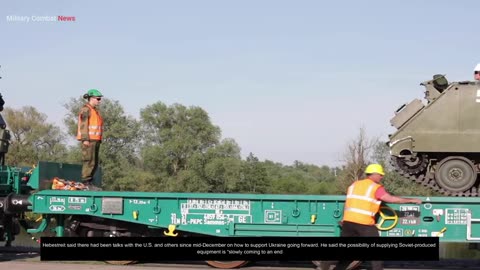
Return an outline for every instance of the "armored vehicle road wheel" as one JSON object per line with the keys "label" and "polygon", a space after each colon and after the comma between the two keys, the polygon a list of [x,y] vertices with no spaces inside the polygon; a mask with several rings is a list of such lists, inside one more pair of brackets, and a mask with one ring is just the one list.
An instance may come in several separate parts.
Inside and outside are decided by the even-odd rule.
{"label": "armored vehicle road wheel", "polygon": [[394,156],[392,156],[392,159],[393,165],[404,173],[408,175],[408,174],[417,175],[422,172],[427,168],[428,162],[428,157],[426,154],[422,154],[417,156],[409,158],[402,158]]}
{"label": "armored vehicle road wheel", "polygon": [[248,261],[206,261],[207,264],[211,266],[216,268],[227,269],[238,268],[243,266],[250,262]]}
{"label": "armored vehicle road wheel", "polygon": [[475,183],[477,179],[477,173],[475,169],[474,164],[468,159],[464,157],[458,156],[452,156],[444,159],[439,163],[436,169],[435,174],[435,179],[439,186],[448,191],[453,193],[466,191],[472,187]]}

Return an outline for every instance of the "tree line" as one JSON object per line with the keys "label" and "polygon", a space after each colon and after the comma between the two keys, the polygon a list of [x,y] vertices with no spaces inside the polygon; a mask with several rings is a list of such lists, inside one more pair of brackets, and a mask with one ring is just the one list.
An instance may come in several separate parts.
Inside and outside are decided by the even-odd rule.
{"label": "tree line", "polygon": [[[241,156],[241,148],[233,138],[222,138],[220,127],[213,125],[207,112],[198,106],[186,106],[176,103],[169,106],[159,101],[140,109],[140,118],[136,119],[126,114],[123,107],[118,101],[104,98],[100,110],[105,122],[104,137],[100,151],[100,165],[102,169],[103,188],[107,190],[126,191],[251,193],[290,194],[345,194],[346,187],[355,180],[363,177],[363,170],[371,161],[384,165],[387,174],[384,180],[385,185],[393,194],[434,196],[438,194],[402,178],[389,165],[388,146],[377,138],[369,138],[364,128],[360,128],[358,136],[345,143],[345,151],[342,165],[337,167],[319,166],[296,161],[291,166],[270,160],[261,161],[251,152],[244,160]],[[63,128],[48,122],[47,115],[30,106],[18,108],[4,108],[3,115],[11,134],[11,142],[5,164],[16,166],[31,166],[40,161],[48,161],[80,164],[81,159],[80,144],[68,145],[68,141],[75,138],[77,130],[77,113],[85,101],[81,98],[71,98],[64,106],[66,111]]]}

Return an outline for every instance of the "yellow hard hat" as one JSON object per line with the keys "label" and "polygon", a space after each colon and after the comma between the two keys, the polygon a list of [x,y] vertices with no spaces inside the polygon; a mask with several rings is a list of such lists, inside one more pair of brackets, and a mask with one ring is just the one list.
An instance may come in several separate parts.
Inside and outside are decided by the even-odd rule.
{"label": "yellow hard hat", "polygon": [[379,164],[369,164],[365,170],[366,175],[367,174],[371,174],[376,173],[381,175],[384,176],[385,174],[383,167]]}

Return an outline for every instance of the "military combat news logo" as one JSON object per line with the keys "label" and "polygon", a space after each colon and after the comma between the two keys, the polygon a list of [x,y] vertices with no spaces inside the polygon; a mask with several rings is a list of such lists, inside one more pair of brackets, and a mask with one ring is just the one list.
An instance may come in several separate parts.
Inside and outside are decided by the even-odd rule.
{"label": "military combat news logo", "polygon": [[77,17],[73,16],[63,16],[59,15],[55,16],[33,16],[35,15],[29,16],[25,16],[10,15],[6,16],[6,21],[9,22],[18,22],[22,23],[39,22],[75,22]]}

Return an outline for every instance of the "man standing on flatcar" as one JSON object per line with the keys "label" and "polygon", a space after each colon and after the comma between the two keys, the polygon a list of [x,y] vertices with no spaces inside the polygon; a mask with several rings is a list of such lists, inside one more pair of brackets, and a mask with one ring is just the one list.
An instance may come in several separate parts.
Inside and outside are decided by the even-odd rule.
{"label": "man standing on flatcar", "polygon": [[82,97],[87,100],[86,104],[80,109],[78,120],[77,140],[81,142],[82,160],[83,164],[82,169],[82,182],[87,186],[89,190],[101,190],[101,189],[93,185],[93,177],[98,167],[99,159],[99,150],[103,135],[103,119],[97,108],[100,103],[103,96],[99,90],[95,89],[91,89]]}

